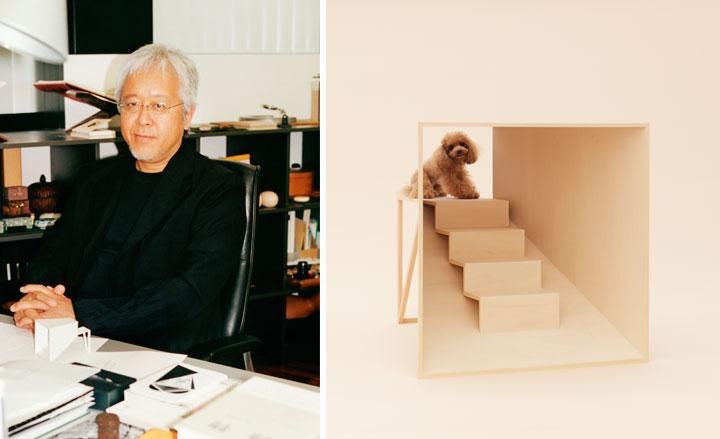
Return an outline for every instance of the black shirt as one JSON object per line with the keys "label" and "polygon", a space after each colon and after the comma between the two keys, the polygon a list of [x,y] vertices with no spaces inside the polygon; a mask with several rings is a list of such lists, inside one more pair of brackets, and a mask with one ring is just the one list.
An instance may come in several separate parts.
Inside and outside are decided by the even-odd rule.
{"label": "black shirt", "polygon": [[97,257],[78,289],[76,297],[91,297],[95,298],[110,297],[114,295],[110,285],[110,277],[115,259],[124,242],[135,224],[147,201],[163,173],[144,173],[134,169],[121,190],[120,197],[114,214]]}

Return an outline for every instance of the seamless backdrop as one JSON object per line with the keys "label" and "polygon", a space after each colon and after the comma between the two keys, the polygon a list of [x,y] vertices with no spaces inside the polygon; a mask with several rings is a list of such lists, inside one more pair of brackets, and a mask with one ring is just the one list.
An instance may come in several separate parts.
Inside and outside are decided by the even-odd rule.
{"label": "seamless backdrop", "polygon": [[[720,265],[720,130],[720,1],[481,0],[477,1],[332,1],[326,4],[326,185],[325,266],[327,438],[549,437],[560,438],[717,437],[720,433],[716,412],[720,383],[720,284],[717,273]],[[417,379],[417,327],[396,325],[395,194],[415,165],[418,121],[553,123],[650,123],[650,362],[646,364],[421,380]]]}

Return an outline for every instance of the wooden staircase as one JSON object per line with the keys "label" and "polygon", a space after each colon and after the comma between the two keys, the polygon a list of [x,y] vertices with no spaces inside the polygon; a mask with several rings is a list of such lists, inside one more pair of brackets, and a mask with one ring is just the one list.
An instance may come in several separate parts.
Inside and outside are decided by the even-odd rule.
{"label": "wooden staircase", "polygon": [[478,302],[480,333],[487,333],[549,329],[557,329],[560,323],[559,293],[542,289],[541,260],[525,258],[525,230],[514,227],[509,221],[509,201],[492,199],[462,200],[446,198],[424,200],[425,205],[434,206],[435,232],[448,237],[448,262],[463,269],[463,296]]}

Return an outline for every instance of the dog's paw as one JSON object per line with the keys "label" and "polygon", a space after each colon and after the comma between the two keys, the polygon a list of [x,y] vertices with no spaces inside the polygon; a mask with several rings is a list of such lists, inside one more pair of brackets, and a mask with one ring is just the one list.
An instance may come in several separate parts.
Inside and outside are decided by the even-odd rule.
{"label": "dog's paw", "polygon": [[468,192],[462,193],[457,195],[457,198],[464,199],[476,199],[480,197],[480,194],[476,191],[471,191],[473,192]]}

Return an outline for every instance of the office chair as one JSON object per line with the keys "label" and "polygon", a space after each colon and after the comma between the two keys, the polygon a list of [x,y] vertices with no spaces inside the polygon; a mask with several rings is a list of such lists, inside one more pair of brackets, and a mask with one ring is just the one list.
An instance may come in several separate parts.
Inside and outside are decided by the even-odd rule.
{"label": "office chair", "polygon": [[258,192],[261,171],[261,167],[238,162],[222,160],[215,161],[241,176],[245,185],[244,202],[247,224],[242,244],[239,263],[236,271],[231,277],[226,287],[222,290],[219,304],[222,308],[221,320],[218,324],[219,337],[215,339],[195,345],[189,350],[188,355],[195,358],[236,367],[235,361],[241,353],[246,370],[253,371],[251,352],[261,343],[258,338],[243,333],[253,265],[256,218],[258,207]]}

